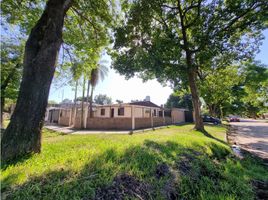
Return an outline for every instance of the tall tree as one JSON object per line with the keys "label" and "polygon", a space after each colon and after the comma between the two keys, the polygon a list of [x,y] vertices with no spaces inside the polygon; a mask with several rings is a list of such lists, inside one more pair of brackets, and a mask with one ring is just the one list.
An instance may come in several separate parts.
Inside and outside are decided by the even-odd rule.
{"label": "tall tree", "polygon": [[207,74],[200,79],[200,93],[203,98],[204,99],[209,111],[210,115],[217,117],[222,117],[223,115],[222,111],[225,109],[225,105],[230,105],[234,98],[232,95],[232,88],[236,88],[236,87],[241,85],[244,80],[244,76],[240,73],[239,75],[239,66],[226,66],[228,67],[218,69],[214,69],[210,70]]}
{"label": "tall tree", "polygon": [[[94,44],[98,46],[107,44],[107,39],[108,27],[112,24],[113,17],[110,13],[114,11],[110,5],[113,2],[104,0],[100,1],[53,0],[48,0],[45,7],[43,1],[17,1],[3,0],[1,3],[2,14],[8,16],[10,23],[18,24],[25,29],[26,34],[30,29],[31,31],[25,46],[23,65],[23,75],[18,98],[15,110],[11,118],[11,121],[2,137],[1,154],[3,160],[11,159],[21,154],[33,152],[40,152],[41,148],[41,131],[43,124],[43,120],[45,113],[50,86],[55,70],[56,62],[58,53],[63,41],[68,45],[70,50],[84,60],[89,59],[87,54],[93,52]],[[63,36],[63,25],[65,27]]]}
{"label": "tall tree", "polygon": [[98,64],[96,68],[91,71],[90,81],[91,83],[91,87],[90,104],[90,116],[92,119],[93,115],[93,92],[100,79],[103,80],[106,75],[107,77],[108,72],[108,68],[104,65],[100,64]]}
{"label": "tall tree", "polygon": [[253,62],[247,62],[242,65],[242,70],[241,70],[245,77],[245,80],[243,84],[244,94],[244,96],[240,99],[243,101],[245,110],[245,114],[251,117],[256,118],[261,111],[265,111],[265,105],[268,101],[268,69],[266,65],[260,63],[260,62],[255,61]]}
{"label": "tall tree", "polygon": [[218,55],[224,54],[239,58],[248,56],[254,52],[260,38],[260,32],[265,26],[264,20],[267,19],[267,1],[263,0],[249,1],[238,0],[234,2],[229,0],[162,0],[156,1],[136,0],[122,5],[126,12],[122,25],[116,28],[114,50],[111,54],[114,59],[113,67],[128,78],[133,77],[137,71],[143,79],[147,80],[155,77],[160,81],[164,82],[168,81],[177,84],[187,83],[191,92],[195,117],[195,130],[205,131],[200,113],[200,104],[197,81],[200,70],[210,67]]}

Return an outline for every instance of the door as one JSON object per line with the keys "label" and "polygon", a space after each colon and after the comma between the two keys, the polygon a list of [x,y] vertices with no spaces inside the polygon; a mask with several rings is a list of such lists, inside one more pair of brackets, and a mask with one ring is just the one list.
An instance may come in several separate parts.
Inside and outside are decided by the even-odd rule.
{"label": "door", "polygon": [[49,109],[49,114],[48,119],[49,123],[52,123],[52,112],[54,111],[50,110]]}
{"label": "door", "polygon": [[114,108],[112,108],[111,111],[111,118],[115,117],[114,116]]}
{"label": "door", "polygon": [[185,122],[193,122],[193,113],[190,111],[186,111],[184,112],[185,114]]}

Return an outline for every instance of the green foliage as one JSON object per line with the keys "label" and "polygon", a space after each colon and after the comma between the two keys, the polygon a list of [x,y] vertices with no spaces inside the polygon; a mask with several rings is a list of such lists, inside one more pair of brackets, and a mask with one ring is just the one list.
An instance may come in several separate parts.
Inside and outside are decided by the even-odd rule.
{"label": "green foliage", "polygon": [[267,94],[268,94],[267,86],[268,80],[268,71],[267,67],[259,62],[255,61],[246,61],[248,62],[243,62],[235,66],[228,66],[223,68],[211,70],[206,73],[208,74],[203,74],[203,77],[200,81],[200,87],[201,95],[205,101],[211,115],[220,116],[222,111],[222,115],[235,114],[239,114],[248,116],[252,117],[256,117],[261,112],[265,112],[265,103],[268,102]]}
{"label": "green foliage", "polygon": [[22,68],[23,48],[23,44],[17,44],[11,41],[1,41],[1,97],[4,98],[8,98],[12,100],[16,100],[18,94],[19,86],[22,74]]}
{"label": "green foliage", "polygon": [[244,102],[245,108],[246,113],[248,116],[255,117],[262,112],[265,112],[265,105],[268,101],[268,70],[267,66],[262,64],[259,62],[246,62],[243,67],[243,72],[245,77],[244,88],[243,88],[246,94],[246,95],[243,96],[242,101]]}
{"label": "green foliage", "polygon": [[218,69],[214,69],[210,70],[207,74],[200,82],[199,86],[201,95],[204,100],[209,110],[211,116],[220,116],[221,112],[221,109],[224,109],[224,106],[229,105],[232,103],[235,97],[232,96],[232,88],[237,87],[235,86],[240,86],[243,81],[244,81],[244,77],[239,70],[239,66],[226,66],[228,67]]}
{"label": "green foliage", "polygon": [[[114,59],[113,67],[120,73],[129,78],[137,74],[145,80],[155,77],[164,84],[168,80],[174,84],[183,85],[188,82],[186,75],[188,71],[194,68],[198,70],[210,69],[215,62],[219,62],[217,57],[221,55],[228,59],[221,59],[221,62],[237,60],[252,56],[259,44],[259,42],[262,38],[260,31],[266,27],[264,22],[267,18],[265,10],[267,10],[267,4],[264,0],[253,1],[238,1],[234,4],[229,1],[218,0],[208,1],[183,1],[163,0],[155,2],[142,0],[138,0],[131,3],[126,3],[122,6],[125,10],[125,18],[122,22],[122,25],[115,29],[115,39],[114,50],[111,54]],[[191,67],[187,61],[186,56],[190,56]]]}
{"label": "green foliage", "polygon": [[193,110],[191,94],[187,93],[183,94],[174,93],[170,95],[165,105],[165,107],[170,108],[184,108],[192,111]]}
{"label": "green foliage", "polygon": [[118,100],[117,98],[116,102],[119,104],[122,104],[124,102],[122,100]]}
{"label": "green foliage", "polygon": [[100,95],[96,95],[94,99],[94,102],[97,104],[103,105],[112,104],[112,98],[107,96],[106,94],[98,94]]}
{"label": "green foliage", "polygon": [[[92,69],[96,68],[100,58],[101,54],[109,43],[111,39],[111,35],[109,30],[115,23],[119,15],[115,9],[115,5],[114,1],[102,0],[95,2],[85,0],[81,1],[73,0],[72,7],[68,10],[64,21],[63,38],[63,44],[61,50],[61,54],[59,55],[61,63],[57,68],[57,72],[64,76],[68,76],[71,74],[75,80],[79,79],[82,75],[89,77]],[[45,6],[45,2],[40,0],[34,1],[17,1],[3,0],[1,3],[1,10],[3,15],[7,20],[8,23],[18,25],[16,26],[27,35],[40,17]]]}
{"label": "green foliage", "polygon": [[[221,127],[207,126],[206,130],[220,141],[206,137],[202,133],[192,130],[193,125],[185,125],[181,126],[174,126],[164,129],[131,135],[63,135],[58,132],[43,129],[43,141],[42,152],[29,157],[25,160],[21,159],[7,165],[2,162],[1,180],[2,198],[11,199],[80,199],[84,198],[93,199],[98,188],[111,185],[114,177],[125,172],[150,185],[153,199],[166,199],[163,192],[167,189],[166,185],[170,185],[173,176],[178,177],[174,182],[180,186],[175,189],[181,199],[255,199],[250,180],[255,179],[267,180],[268,176],[266,168],[257,160],[250,158],[242,160],[237,160],[232,157],[229,146],[222,142],[225,137],[225,128]],[[162,163],[166,163],[172,171],[171,175],[156,178],[156,167]]]}

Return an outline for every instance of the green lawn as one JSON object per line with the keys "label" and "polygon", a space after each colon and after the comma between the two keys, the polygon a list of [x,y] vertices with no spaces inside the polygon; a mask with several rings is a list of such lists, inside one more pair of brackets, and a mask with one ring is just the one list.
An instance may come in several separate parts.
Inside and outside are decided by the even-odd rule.
{"label": "green lawn", "polygon": [[[109,191],[125,194],[124,199],[166,199],[172,195],[181,199],[244,199],[254,199],[254,193],[250,181],[253,179],[268,180],[268,170],[259,162],[250,157],[240,161],[233,157],[229,147],[225,143],[225,128],[218,126],[206,126],[207,131],[217,139],[209,138],[198,132],[192,131],[193,125],[184,125],[182,126],[172,126],[168,128],[131,135],[64,135],[46,130],[43,131],[43,140],[42,153],[34,155],[25,159],[20,159],[15,163],[7,165],[2,165],[1,174],[2,199],[13,199],[94,199],[95,195],[100,199],[106,199],[99,194]],[[133,178],[137,182],[132,186],[136,191],[131,193],[124,189],[126,179],[131,182]],[[167,173],[161,174],[158,170],[160,165],[168,167]],[[122,175],[132,178],[113,179]],[[116,183],[119,179],[124,183]],[[143,194],[139,194],[139,190],[143,191]]]}

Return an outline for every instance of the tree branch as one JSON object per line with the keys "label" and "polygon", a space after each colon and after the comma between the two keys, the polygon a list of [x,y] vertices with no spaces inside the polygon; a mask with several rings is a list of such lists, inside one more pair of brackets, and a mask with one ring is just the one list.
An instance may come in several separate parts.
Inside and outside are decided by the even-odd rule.
{"label": "tree branch", "polygon": [[224,32],[226,31],[231,27],[238,21],[245,16],[250,12],[255,9],[263,5],[263,3],[258,4],[257,5],[255,1],[253,4],[252,2],[252,5],[241,14],[237,16],[231,20],[230,21],[226,26],[222,28],[219,32]]}
{"label": "tree branch", "polygon": [[188,7],[187,6],[183,13],[184,16],[189,10],[196,8],[200,9],[201,1],[203,0],[199,0],[197,4],[192,4],[194,2],[191,2],[191,5]]}
{"label": "tree branch", "polygon": [[190,23],[185,25],[186,28],[188,28],[195,24],[197,21],[197,20],[200,16],[201,8],[200,10],[201,6],[201,1],[203,0],[199,0],[198,3],[198,4],[190,6],[191,7],[186,8],[185,12],[184,13],[184,17],[186,13],[187,12],[192,9],[195,8],[197,8],[197,14],[195,18]]}
{"label": "tree branch", "polygon": [[171,10],[178,9],[178,7],[176,6],[171,6],[164,4],[160,6],[163,7],[171,9]]}
{"label": "tree branch", "polygon": [[13,77],[15,73],[15,71],[21,66],[19,63],[15,65],[13,69],[12,67],[12,69],[9,73],[7,77],[4,81],[2,79],[1,90],[5,90]]}
{"label": "tree branch", "polygon": [[78,11],[75,7],[71,7],[71,8],[75,13],[86,21],[90,23],[94,29],[99,31],[99,30],[91,20]]}
{"label": "tree branch", "polygon": [[64,47],[64,45],[62,42],[62,47],[67,53],[69,57],[72,64],[74,65],[73,58],[68,48]]}

